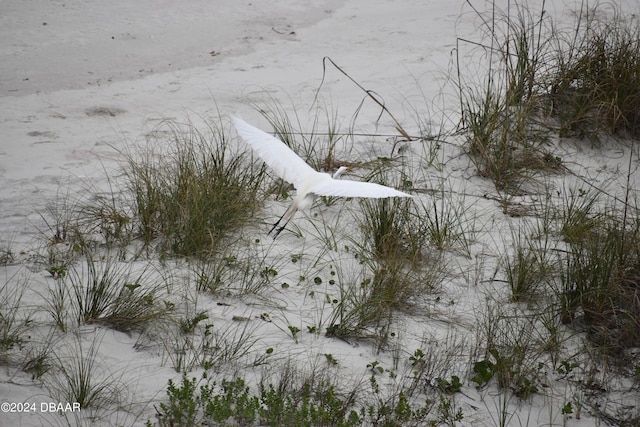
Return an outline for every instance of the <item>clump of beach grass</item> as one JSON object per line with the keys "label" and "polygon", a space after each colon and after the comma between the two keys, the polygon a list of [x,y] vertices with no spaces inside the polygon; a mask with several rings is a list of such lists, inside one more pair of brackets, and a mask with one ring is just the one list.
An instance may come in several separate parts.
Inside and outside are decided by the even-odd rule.
{"label": "clump of beach grass", "polygon": [[624,136],[636,137],[640,135],[640,27],[636,16],[624,14],[616,5],[606,5],[612,9],[603,12],[609,17],[604,21],[600,17],[604,5],[582,8],[575,30],[555,37],[556,48],[552,58],[554,67],[550,77],[550,91],[549,95],[553,105],[552,114],[559,122],[559,133],[561,137],[576,137],[594,140],[602,133]]}
{"label": "clump of beach grass", "polygon": [[262,183],[264,175],[264,167],[252,163],[250,156],[240,144],[234,140],[221,121],[205,120],[201,127],[189,122],[164,121],[149,134],[150,143],[166,146],[164,150],[150,147],[138,153],[127,153],[128,164],[125,170],[128,190],[132,196],[136,222],[140,235],[146,244],[156,246],[160,252],[169,255],[188,256],[192,255],[201,256],[213,253],[220,248],[220,243],[232,232],[249,223],[261,205],[263,198]]}

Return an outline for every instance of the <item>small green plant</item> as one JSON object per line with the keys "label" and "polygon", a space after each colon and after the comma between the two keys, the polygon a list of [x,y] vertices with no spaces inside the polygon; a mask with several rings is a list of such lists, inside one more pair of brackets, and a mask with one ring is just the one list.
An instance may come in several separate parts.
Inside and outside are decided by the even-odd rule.
{"label": "small green plant", "polygon": [[521,399],[526,399],[532,395],[538,392],[538,388],[533,379],[525,378],[521,378],[514,386],[514,394]]}
{"label": "small green plant", "polygon": [[250,425],[257,418],[258,410],[260,404],[258,398],[250,393],[250,389],[242,378],[236,378],[234,381],[222,380],[221,385],[221,393],[211,395],[200,396],[207,399],[204,410],[206,414],[211,414],[211,418],[216,422],[223,423],[233,420],[240,425]]}
{"label": "small green plant", "polygon": [[475,363],[473,369],[474,374],[471,379],[480,388],[486,385],[497,375],[498,383],[501,387],[510,386],[513,390],[515,395],[522,399],[526,399],[532,394],[536,393],[538,389],[536,385],[531,379],[520,375],[513,371],[509,372],[505,372],[506,367],[501,366],[510,363],[500,356],[498,351],[494,349],[491,352],[497,363],[485,359]]}
{"label": "small green plant", "polygon": [[425,363],[425,353],[420,349],[416,349],[413,354],[409,358],[411,365],[415,367],[419,367]]}
{"label": "small green plant", "polygon": [[384,367],[380,365],[380,362],[376,361],[374,361],[366,365],[366,367],[376,374],[383,374],[385,371]]}
{"label": "small green plant", "polygon": [[[249,398],[249,389],[241,378],[231,381],[223,379],[219,389],[220,393],[216,393],[216,382],[203,384],[194,377],[190,379],[184,372],[179,387],[170,378],[167,390],[168,402],[160,403],[161,412],[159,416],[161,426],[191,426],[200,425],[202,420],[211,419],[219,423],[223,423],[233,419],[242,424],[251,423],[255,418],[259,403],[256,397]],[[152,425],[149,420],[146,425]]]}
{"label": "small green plant", "polygon": [[[196,391],[198,384],[196,378],[189,379],[185,372],[182,377],[181,385],[177,387],[172,379],[169,379],[167,390],[168,403],[164,402],[160,403],[160,424],[163,426],[172,426],[176,425],[187,426],[196,426],[198,406]],[[207,389],[204,389],[205,399],[207,394]]]}
{"label": "small green plant", "polygon": [[277,276],[278,272],[272,267],[271,267],[268,266],[264,267],[260,274],[264,277],[266,278],[269,277],[273,277]]}
{"label": "small green plant", "polygon": [[160,403],[161,411],[160,426],[194,426],[201,425],[204,420],[212,420],[217,423],[226,423],[231,420],[242,425],[251,425],[258,417],[260,402],[257,396],[250,394],[250,390],[241,377],[231,381],[223,379],[219,387],[213,382],[212,384],[202,383],[195,378],[189,379],[185,373],[182,377],[181,385],[177,386],[171,379],[167,388],[168,402]]}
{"label": "small green plant", "polygon": [[567,421],[573,417],[574,415],[576,419],[580,419],[580,411],[579,409],[575,411],[573,405],[571,401],[569,401],[564,404],[561,409],[561,413],[563,417],[563,420],[566,426]]}
{"label": "small green plant", "polygon": [[325,356],[326,359],[328,364],[334,366],[338,365],[338,362],[336,358],[331,354],[326,353]]}
{"label": "small green plant", "polygon": [[47,270],[51,275],[54,279],[65,277],[67,273],[67,266],[65,265],[61,265],[57,266],[52,266],[47,269]]}
{"label": "small green plant", "polygon": [[472,379],[480,388],[492,379],[496,380],[498,387],[512,390],[516,396],[525,399],[537,391],[541,370],[546,364],[539,362],[545,350],[542,344],[547,341],[546,337],[539,334],[542,326],[537,315],[528,313],[519,307],[488,306],[485,316],[481,323],[482,340],[486,343],[485,357],[474,365],[474,375]]}
{"label": "small green plant", "polygon": [[348,395],[345,400],[336,391],[334,386],[321,381],[317,384],[305,383],[299,388],[294,388],[287,390],[278,389],[271,385],[260,384],[260,401],[262,405],[260,412],[262,423],[270,426],[293,425],[325,425],[348,426],[360,425],[357,413],[349,408],[353,404],[352,397]]}
{"label": "small green plant", "polygon": [[453,427],[464,419],[464,415],[462,410],[459,406],[456,410],[455,400],[452,398],[445,398],[444,396],[440,396],[440,401],[437,408],[439,423],[442,424]]}
{"label": "small green plant", "polygon": [[451,380],[448,380],[444,378],[437,378],[436,381],[438,388],[443,392],[447,394],[454,394],[460,392],[462,387],[462,383],[457,375],[452,375]]}
{"label": "small green plant", "polygon": [[343,427],[363,425],[355,409],[350,409],[355,402],[353,394],[342,396],[333,385],[323,380],[303,382],[299,385],[282,383],[276,386],[263,380],[259,383],[257,392],[252,392],[241,377],[231,381],[223,379],[218,387],[215,382],[210,383],[204,379],[190,378],[183,374],[181,384],[177,386],[171,379],[167,388],[168,401],[160,404],[160,426],[193,426],[200,425],[207,420],[217,423],[227,423],[231,421],[240,425],[263,425],[276,427],[284,425],[329,425]]}
{"label": "small green plant", "polygon": [[186,334],[190,334],[194,332],[199,323],[204,320],[207,320],[209,317],[205,311],[202,311],[190,318],[181,319],[179,322],[180,329],[182,333]]}
{"label": "small green plant", "polygon": [[288,328],[295,342],[298,343],[298,334],[300,331],[301,330],[297,327],[290,325],[289,324]]}
{"label": "small green plant", "polygon": [[578,363],[569,361],[568,360],[565,360],[561,361],[559,366],[556,368],[556,372],[562,376],[566,376],[570,374],[574,369],[579,367],[580,366]]}
{"label": "small green plant", "polygon": [[432,404],[427,400],[423,406],[412,404],[408,391],[402,390],[395,391],[392,396],[385,397],[376,378],[376,373],[370,376],[370,382],[371,390],[373,394],[372,398],[373,402],[361,408],[360,413],[360,419],[364,421],[363,425],[423,425],[428,424],[427,418],[429,414]]}
{"label": "small green plant", "polygon": [[487,359],[482,360],[474,363],[473,370],[474,374],[471,379],[472,381],[476,383],[478,388],[482,387],[489,383],[493,377],[495,372],[494,373],[495,366],[493,362]]}

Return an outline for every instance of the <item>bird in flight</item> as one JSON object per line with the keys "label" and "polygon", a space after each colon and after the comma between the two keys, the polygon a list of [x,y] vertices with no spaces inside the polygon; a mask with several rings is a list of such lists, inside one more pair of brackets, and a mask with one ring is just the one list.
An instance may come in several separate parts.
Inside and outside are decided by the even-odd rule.
{"label": "bird in flight", "polygon": [[316,196],[381,198],[396,197],[414,197],[414,196],[380,184],[338,179],[348,168],[344,166],[340,167],[333,176],[326,173],[316,171],[284,143],[273,136],[255,127],[234,116],[232,120],[238,134],[270,168],[274,171],[277,176],[294,185],[297,193],[291,205],[274,225],[267,235],[275,231],[274,239],[281,233],[297,211],[309,208],[312,204]]}

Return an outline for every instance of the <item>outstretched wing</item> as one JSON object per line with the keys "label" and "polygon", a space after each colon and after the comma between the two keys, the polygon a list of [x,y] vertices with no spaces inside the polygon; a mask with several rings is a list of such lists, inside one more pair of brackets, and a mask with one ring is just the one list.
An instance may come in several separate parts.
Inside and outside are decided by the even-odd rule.
{"label": "outstretched wing", "polygon": [[318,173],[284,143],[276,138],[257,128],[236,117],[231,117],[237,132],[264,162],[281,178],[292,184],[298,189],[305,180],[311,175]]}
{"label": "outstretched wing", "polygon": [[318,183],[309,189],[309,192],[321,196],[348,197],[386,198],[389,197],[414,197],[414,196],[386,186],[374,183],[345,180],[339,180],[329,179]]}

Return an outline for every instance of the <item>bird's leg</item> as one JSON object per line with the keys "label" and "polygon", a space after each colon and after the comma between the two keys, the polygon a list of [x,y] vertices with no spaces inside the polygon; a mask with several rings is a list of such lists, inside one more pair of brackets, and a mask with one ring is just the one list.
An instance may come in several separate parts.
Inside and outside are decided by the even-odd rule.
{"label": "bird's leg", "polygon": [[[278,228],[273,236],[274,241],[278,236],[285,228],[288,223],[287,221],[284,225]],[[275,229],[275,226],[274,227]]]}
{"label": "bird's leg", "polygon": [[[274,241],[279,234],[283,231],[290,220],[294,215],[296,213],[297,209],[296,203],[292,203],[289,207],[276,223],[274,224],[272,228],[266,235],[270,235],[276,229],[275,234],[273,235]],[[278,225],[283,222],[285,223],[282,226],[278,227]]]}
{"label": "bird's leg", "polygon": [[[277,227],[280,223],[286,214],[287,212],[286,210],[283,214],[273,226],[267,234],[268,235],[270,235]],[[284,228],[284,227],[286,224],[284,226],[279,228],[276,232],[274,236],[274,240],[278,235]]]}

